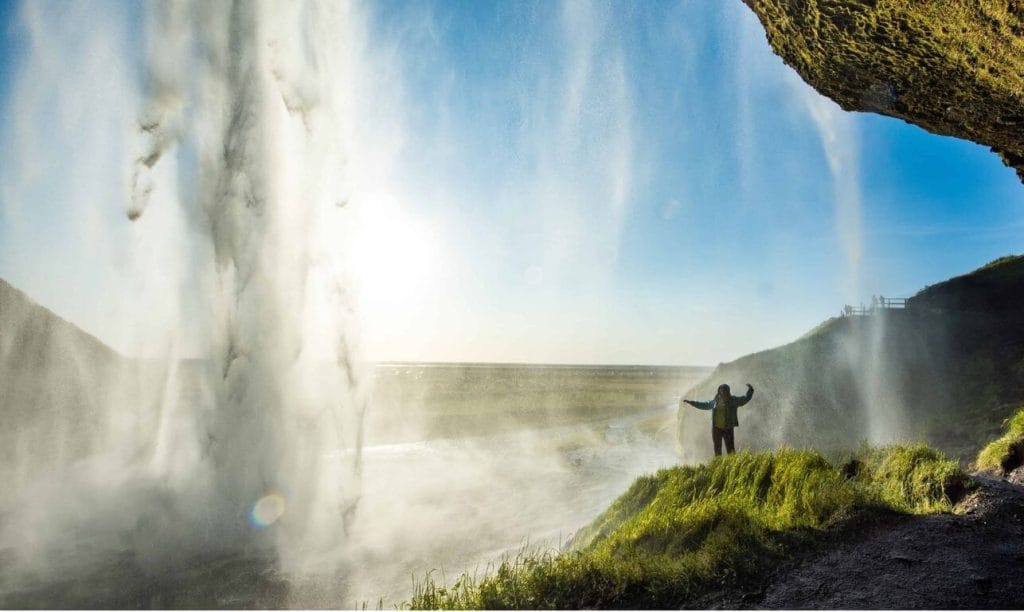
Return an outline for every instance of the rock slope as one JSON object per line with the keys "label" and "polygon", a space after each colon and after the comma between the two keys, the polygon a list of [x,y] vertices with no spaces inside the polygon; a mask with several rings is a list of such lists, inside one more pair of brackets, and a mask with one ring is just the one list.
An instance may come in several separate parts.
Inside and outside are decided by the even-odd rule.
{"label": "rock slope", "polygon": [[134,371],[129,361],[94,337],[34,302],[28,296],[0,279],[0,424],[0,481],[13,488],[34,482],[40,474],[53,472],[106,446],[113,431],[108,420],[107,403],[112,402],[138,407],[130,401]]}

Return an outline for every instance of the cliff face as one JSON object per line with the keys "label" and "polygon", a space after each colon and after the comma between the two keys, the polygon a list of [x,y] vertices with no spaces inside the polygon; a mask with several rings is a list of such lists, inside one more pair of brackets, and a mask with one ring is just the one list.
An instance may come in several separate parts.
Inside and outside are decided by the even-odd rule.
{"label": "cliff face", "polygon": [[137,391],[131,384],[136,376],[135,365],[90,335],[34,302],[22,292],[0,279],[0,434],[0,479],[9,489],[33,482],[40,474],[51,473],[108,446],[120,433],[109,421],[109,403],[114,402],[132,412],[140,408]]}
{"label": "cliff face", "polygon": [[[907,310],[887,310],[868,316],[852,316],[830,320],[793,343],[721,364],[710,377],[686,394],[689,399],[711,400],[719,383],[727,383],[738,396],[747,382],[757,389],[752,403],[740,409],[737,443],[742,448],[812,447],[827,451],[855,448],[863,441],[878,443],[919,439],[960,458],[972,459],[983,443],[999,434],[1001,422],[1024,403],[1024,319],[1018,307],[1024,297],[1024,256],[1002,258],[971,273],[928,287],[910,299]],[[711,453],[709,413],[684,406],[679,412],[679,437],[686,459],[700,460]]]}
{"label": "cliff face", "polygon": [[845,110],[869,111],[904,119],[934,133],[964,138],[990,147],[1024,180],[1024,3],[1010,0],[743,0],[761,20],[773,50],[816,90],[837,102]]}

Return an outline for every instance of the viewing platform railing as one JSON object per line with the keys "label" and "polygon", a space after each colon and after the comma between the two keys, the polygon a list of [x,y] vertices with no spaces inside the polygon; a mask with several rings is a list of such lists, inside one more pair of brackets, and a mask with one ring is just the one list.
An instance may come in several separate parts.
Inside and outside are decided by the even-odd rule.
{"label": "viewing platform railing", "polygon": [[840,316],[869,316],[884,310],[905,310],[908,306],[908,298],[886,298],[882,296],[872,296],[872,306],[866,306],[862,304],[858,306],[844,305]]}

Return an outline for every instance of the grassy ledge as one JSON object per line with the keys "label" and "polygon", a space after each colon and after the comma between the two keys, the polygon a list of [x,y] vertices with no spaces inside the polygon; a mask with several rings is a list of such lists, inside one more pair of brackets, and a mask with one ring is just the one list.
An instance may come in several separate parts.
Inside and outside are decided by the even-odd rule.
{"label": "grassy ledge", "polygon": [[750,582],[771,563],[799,544],[812,541],[821,531],[861,508],[882,508],[907,513],[948,512],[973,483],[957,464],[926,445],[863,448],[846,464],[835,466],[817,451],[785,449],[767,453],[742,453],[718,458],[705,465],[669,468],[639,479],[602,514],[578,533],[567,552],[523,553],[502,563],[481,577],[464,574],[450,586],[438,585],[429,575],[416,585],[409,606],[414,609],[673,608],[715,589]]}
{"label": "grassy ledge", "polygon": [[977,458],[976,465],[977,469],[1001,474],[1006,474],[1024,463],[1024,407],[1015,413],[1007,422],[1005,434],[990,443],[981,450]]}

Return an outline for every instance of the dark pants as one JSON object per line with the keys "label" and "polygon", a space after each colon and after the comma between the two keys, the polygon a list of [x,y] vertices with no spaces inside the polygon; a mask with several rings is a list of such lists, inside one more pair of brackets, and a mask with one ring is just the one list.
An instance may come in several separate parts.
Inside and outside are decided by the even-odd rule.
{"label": "dark pants", "polygon": [[712,435],[715,455],[720,457],[722,442],[724,438],[727,453],[735,453],[734,434],[734,428],[730,427],[724,429],[712,426]]}

